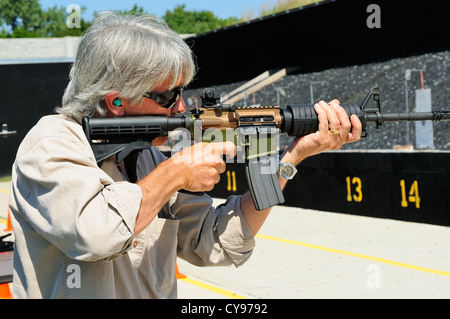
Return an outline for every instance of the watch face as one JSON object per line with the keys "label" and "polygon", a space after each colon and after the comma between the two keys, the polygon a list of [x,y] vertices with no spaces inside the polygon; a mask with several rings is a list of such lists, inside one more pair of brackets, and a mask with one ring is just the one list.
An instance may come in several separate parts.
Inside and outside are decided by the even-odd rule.
{"label": "watch face", "polygon": [[284,165],[280,170],[280,176],[285,179],[287,179],[291,178],[294,174],[294,168],[290,166]]}

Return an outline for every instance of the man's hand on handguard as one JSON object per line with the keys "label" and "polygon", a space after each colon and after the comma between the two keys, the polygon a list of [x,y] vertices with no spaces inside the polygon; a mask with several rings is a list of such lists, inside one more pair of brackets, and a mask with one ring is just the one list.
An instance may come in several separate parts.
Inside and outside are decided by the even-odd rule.
{"label": "man's hand on handguard", "polygon": [[357,116],[353,115],[349,118],[344,108],[340,106],[340,102],[336,99],[328,103],[321,101],[315,104],[314,108],[318,115],[319,123],[319,127],[317,132],[302,137],[296,138],[284,155],[283,160],[291,162],[297,166],[304,158],[326,151],[340,149],[344,144],[357,141],[361,138],[362,124]]}

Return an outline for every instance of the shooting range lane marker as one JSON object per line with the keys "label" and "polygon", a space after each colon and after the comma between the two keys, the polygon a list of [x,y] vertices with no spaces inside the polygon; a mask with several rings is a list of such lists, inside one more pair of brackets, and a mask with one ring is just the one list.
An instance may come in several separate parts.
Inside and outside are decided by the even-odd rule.
{"label": "shooting range lane marker", "polygon": [[279,238],[276,237],[257,234],[256,237],[280,242],[285,243],[292,244],[315,249],[336,253],[355,257],[360,258],[371,260],[392,265],[411,269],[430,273],[445,276],[450,276],[450,272],[443,271],[422,267],[400,262],[393,261],[377,257],[370,256],[331,248],[310,244],[296,241]]}
{"label": "shooting range lane marker", "polygon": [[207,290],[220,294],[233,299],[249,299],[249,298],[239,295],[224,289],[190,278],[186,277],[187,278],[183,278],[177,279],[183,281],[189,284],[194,285]]}

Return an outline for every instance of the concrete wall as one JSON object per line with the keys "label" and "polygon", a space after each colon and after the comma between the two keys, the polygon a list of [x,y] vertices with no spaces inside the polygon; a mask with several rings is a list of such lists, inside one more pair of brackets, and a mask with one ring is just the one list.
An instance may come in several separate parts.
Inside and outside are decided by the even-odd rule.
{"label": "concrete wall", "polygon": [[75,57],[80,37],[64,37],[62,38],[28,38],[0,39],[0,60],[34,59],[45,58],[45,59],[54,58],[68,58]]}

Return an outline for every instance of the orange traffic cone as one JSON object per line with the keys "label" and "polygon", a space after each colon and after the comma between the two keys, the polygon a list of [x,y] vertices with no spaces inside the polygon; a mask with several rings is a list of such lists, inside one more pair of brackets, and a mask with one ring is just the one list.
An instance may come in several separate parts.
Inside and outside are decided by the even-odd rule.
{"label": "orange traffic cone", "polygon": [[10,215],[9,208],[8,209],[7,225],[7,226],[4,230],[5,232],[9,231],[13,231],[11,221]]}
{"label": "orange traffic cone", "polygon": [[4,284],[0,284],[0,299],[13,299],[12,294],[10,290],[9,285],[8,283],[2,283]]}
{"label": "orange traffic cone", "polygon": [[182,279],[187,277],[187,276],[179,272],[178,266],[176,263],[176,275],[177,279]]}

